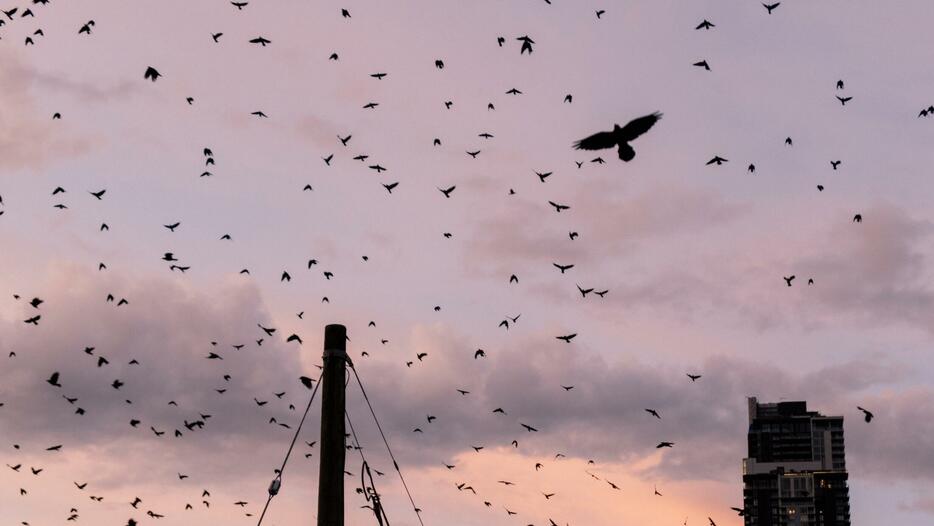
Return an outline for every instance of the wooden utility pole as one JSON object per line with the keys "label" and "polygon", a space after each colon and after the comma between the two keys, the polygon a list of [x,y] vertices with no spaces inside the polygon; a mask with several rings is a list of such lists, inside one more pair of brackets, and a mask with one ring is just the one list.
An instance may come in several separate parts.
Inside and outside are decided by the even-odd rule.
{"label": "wooden utility pole", "polygon": [[344,325],[332,324],[325,327],[322,386],[321,435],[321,446],[319,476],[317,526],[344,526],[344,493],[345,445],[345,377],[347,356],[346,351],[346,329]]}

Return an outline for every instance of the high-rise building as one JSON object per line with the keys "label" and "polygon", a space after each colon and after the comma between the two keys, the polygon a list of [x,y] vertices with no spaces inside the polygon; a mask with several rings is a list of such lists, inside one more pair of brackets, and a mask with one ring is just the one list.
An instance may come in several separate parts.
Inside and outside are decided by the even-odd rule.
{"label": "high-rise building", "polygon": [[850,526],[850,518],[842,416],[826,416],[814,411],[808,411],[806,401],[794,401],[760,404],[754,396],[748,399],[749,422],[748,437],[748,455],[743,462],[744,500],[744,525],[749,526]]}

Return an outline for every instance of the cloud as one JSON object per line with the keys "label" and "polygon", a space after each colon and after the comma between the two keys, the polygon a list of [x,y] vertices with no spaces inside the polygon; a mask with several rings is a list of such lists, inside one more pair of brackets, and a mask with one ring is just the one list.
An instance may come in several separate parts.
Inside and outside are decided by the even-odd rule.
{"label": "cloud", "polygon": [[[511,205],[481,220],[469,239],[468,252],[474,255],[472,267],[481,267],[491,274],[501,274],[509,269],[538,265],[549,267],[555,261],[571,261],[579,265],[599,266],[602,262],[633,258],[644,245],[676,242],[678,236],[687,236],[722,226],[742,217],[746,210],[744,205],[726,199],[706,189],[660,182],[650,183],[633,196],[622,190],[616,182],[605,180],[577,181],[568,199],[544,198],[536,201],[515,197]],[[546,201],[555,200],[572,205],[571,210],[562,212],[567,220],[555,216]],[[579,232],[580,238],[573,242],[568,238],[571,231]],[[516,219],[540,217],[537,221]]]}
{"label": "cloud", "polygon": [[[37,84],[49,84],[55,77],[38,73],[25,66],[15,51],[0,50],[0,91],[4,96],[4,110],[0,115],[0,167],[13,170],[30,167],[38,167],[55,158],[76,156],[88,151],[91,143],[88,139],[73,137],[63,130],[62,121],[51,121],[55,109],[41,110],[34,91]],[[84,86],[60,81],[72,87]]]}
{"label": "cloud", "polygon": [[[424,361],[407,368],[400,362],[358,360],[358,366],[391,437],[406,465],[441,464],[477,446],[509,448],[514,438],[520,445],[517,454],[551,456],[560,452],[570,457],[628,464],[653,458],[642,475],[669,480],[731,480],[736,477],[741,459],[745,454],[746,397],[758,395],[761,400],[804,399],[826,414],[846,407],[850,426],[860,424],[852,413],[863,392],[910,378],[910,368],[881,356],[860,357],[805,374],[794,373],[744,359],[721,356],[710,357],[699,368],[704,378],[692,384],[682,368],[627,359],[608,361],[585,346],[568,347],[546,335],[522,337],[498,350],[487,350],[487,358],[475,360],[468,340],[445,326],[417,327],[404,345],[408,353],[429,352]],[[907,442],[894,437],[886,454],[908,462],[908,455],[900,450]],[[656,444],[662,440],[676,442],[676,447],[657,456]],[[934,479],[934,467],[922,465],[916,469],[920,475]],[[659,421],[644,411],[645,407],[658,410],[662,417]],[[537,428],[537,433],[524,432],[521,422]],[[431,425],[425,420],[428,413],[438,418]],[[504,408],[506,415],[491,413],[494,408]],[[465,397],[456,392],[457,387],[471,392]],[[560,385],[575,385],[571,391],[564,391]],[[412,433],[416,426],[425,432]]]}
{"label": "cloud", "polygon": [[[210,289],[191,289],[184,281],[160,277],[132,279],[113,270],[97,277],[70,265],[56,265],[46,282],[34,289],[45,301],[37,311],[24,303],[20,317],[4,322],[0,349],[15,351],[16,357],[3,356],[4,367],[0,368],[0,412],[5,421],[17,424],[4,430],[5,439],[26,445],[27,453],[62,442],[67,450],[96,450],[107,456],[133,457],[150,448],[160,452],[161,462],[144,470],[173,474],[197,466],[202,475],[228,476],[233,472],[267,472],[281,460],[281,444],[290,438],[292,432],[267,422],[271,417],[295,427],[308,395],[297,376],[315,373],[303,370],[295,344],[284,344],[284,335],[268,338],[256,325],[273,326],[257,288],[237,280],[216,285]],[[225,459],[252,451],[266,461],[230,463]],[[130,302],[121,308],[104,300],[109,292]],[[37,327],[22,323],[21,319],[36,313],[43,315]],[[44,382],[54,372],[60,372],[60,390]],[[184,422],[204,421],[204,428],[186,429]],[[222,360],[206,360],[209,351],[223,356]],[[125,383],[118,391],[110,385],[117,379]],[[136,430],[129,425],[131,418],[142,421]],[[149,426],[167,434],[158,439]],[[74,414],[78,406],[87,412],[82,416]],[[98,368],[98,357],[110,362]],[[269,403],[259,408],[253,398]],[[63,397],[78,398],[72,405]],[[184,435],[179,438],[172,436],[177,429]],[[285,391],[282,400],[272,394]],[[265,340],[262,346],[255,344],[262,336]],[[83,352],[92,346],[93,356]],[[287,410],[290,402],[297,410]]]}
{"label": "cloud", "polygon": [[815,288],[815,297],[825,309],[825,317],[848,315],[860,324],[904,324],[930,331],[934,330],[934,290],[927,285],[930,279],[930,239],[934,226],[930,221],[913,217],[903,210],[889,205],[879,204],[863,212],[864,221],[859,224],[837,224],[828,234],[819,254],[813,254],[802,259],[797,266],[812,275],[819,276],[819,286]]}
{"label": "cloud", "polygon": [[854,417],[848,427],[847,438],[847,454],[848,468],[855,478],[861,478],[863,474],[889,481],[934,481],[934,456],[928,453],[934,449],[934,419],[930,402],[934,397],[934,391],[928,387],[917,387],[898,392],[884,392],[878,395],[865,397],[858,401],[876,415],[868,425]]}

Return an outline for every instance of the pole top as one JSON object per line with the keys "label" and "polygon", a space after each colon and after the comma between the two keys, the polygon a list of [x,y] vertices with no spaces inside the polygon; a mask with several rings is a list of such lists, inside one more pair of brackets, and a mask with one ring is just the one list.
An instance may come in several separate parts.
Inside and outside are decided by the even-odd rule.
{"label": "pole top", "polygon": [[330,324],[325,327],[324,344],[324,351],[337,351],[346,352],[346,326],[339,324]]}

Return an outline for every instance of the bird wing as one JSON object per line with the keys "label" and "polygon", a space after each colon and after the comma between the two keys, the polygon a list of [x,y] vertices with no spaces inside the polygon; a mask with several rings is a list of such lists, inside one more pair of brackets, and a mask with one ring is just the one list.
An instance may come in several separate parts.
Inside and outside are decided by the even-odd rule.
{"label": "bird wing", "polygon": [[637,118],[631,121],[620,131],[620,135],[625,142],[631,141],[650,130],[654,125],[662,116],[658,111],[652,114]]}
{"label": "bird wing", "polygon": [[613,132],[599,132],[577,142],[573,145],[575,149],[592,150],[597,150],[611,148],[616,145],[616,138]]}

